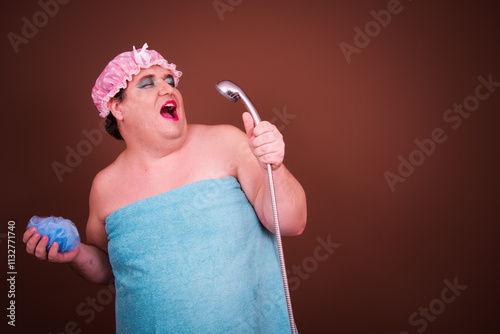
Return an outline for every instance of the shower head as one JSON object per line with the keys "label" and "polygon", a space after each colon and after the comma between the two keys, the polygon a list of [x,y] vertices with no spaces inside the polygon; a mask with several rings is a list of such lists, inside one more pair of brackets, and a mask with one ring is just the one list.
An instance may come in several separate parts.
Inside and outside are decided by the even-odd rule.
{"label": "shower head", "polygon": [[249,111],[253,118],[255,125],[257,125],[260,123],[261,119],[252,103],[241,88],[234,83],[228,80],[218,82],[215,87],[221,94],[232,102],[236,102],[241,98],[247,110]]}
{"label": "shower head", "polygon": [[216,84],[216,88],[222,95],[228,99],[233,102],[237,102],[240,97],[239,92],[242,90],[237,85],[230,81],[226,80],[224,80]]}

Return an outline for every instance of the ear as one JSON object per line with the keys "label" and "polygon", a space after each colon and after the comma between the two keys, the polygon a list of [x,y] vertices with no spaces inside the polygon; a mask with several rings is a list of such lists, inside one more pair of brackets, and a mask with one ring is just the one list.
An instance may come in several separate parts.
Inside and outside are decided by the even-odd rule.
{"label": "ear", "polygon": [[113,98],[108,101],[108,108],[116,119],[122,121],[123,119],[123,117],[120,106],[120,101],[119,103],[118,99]]}

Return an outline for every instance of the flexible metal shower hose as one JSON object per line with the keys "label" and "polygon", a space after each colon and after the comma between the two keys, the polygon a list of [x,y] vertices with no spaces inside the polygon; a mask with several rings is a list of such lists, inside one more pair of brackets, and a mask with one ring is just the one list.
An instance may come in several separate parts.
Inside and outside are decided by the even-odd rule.
{"label": "flexible metal shower hose", "polygon": [[280,263],[281,267],[284,288],[291,330],[292,334],[296,334],[295,324],[289,289],[284,256],[282,245],[280,228],[277,208],[274,185],[273,176],[272,171],[271,164],[267,164],[267,168],[270,191],[274,224]]}
{"label": "flexible metal shower hose", "polygon": [[[283,283],[289,318],[290,325],[292,334],[296,334],[296,330],[290,294],[289,289],[286,269],[283,249],[282,244],[279,220],[275,192],[272,169],[271,164],[267,164],[267,169],[271,200],[275,233],[276,238]],[[240,97],[242,97],[246,107],[251,114],[253,118],[256,127],[261,121],[260,116],[251,102],[246,95]]]}
{"label": "flexible metal shower hose", "polygon": [[[275,232],[276,237],[283,282],[291,330],[292,334],[296,334],[296,330],[291,301],[289,290],[285,263],[283,251],[279,221],[276,201],[273,177],[271,164],[267,164],[268,180],[269,184]],[[223,80],[216,84],[215,88],[225,97],[231,101],[236,102],[241,99],[254,120],[254,125],[257,126],[261,121],[260,116],[250,100],[239,86],[228,80]]]}

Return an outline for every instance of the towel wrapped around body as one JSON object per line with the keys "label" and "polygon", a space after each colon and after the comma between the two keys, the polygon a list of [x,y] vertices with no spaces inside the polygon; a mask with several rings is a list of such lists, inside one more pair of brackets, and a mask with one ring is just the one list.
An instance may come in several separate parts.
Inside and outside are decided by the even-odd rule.
{"label": "towel wrapped around body", "polygon": [[108,248],[109,256],[115,278],[116,294],[116,317],[117,333],[290,333],[290,329],[275,237],[262,226],[236,178],[227,177],[220,179],[208,179],[188,184],[161,194],[143,199],[118,209],[106,218],[106,229],[109,241]]}

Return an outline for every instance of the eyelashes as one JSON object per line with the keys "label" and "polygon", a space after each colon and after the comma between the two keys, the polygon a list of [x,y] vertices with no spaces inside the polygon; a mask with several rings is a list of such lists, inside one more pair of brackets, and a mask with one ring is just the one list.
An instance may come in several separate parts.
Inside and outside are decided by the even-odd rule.
{"label": "eyelashes", "polygon": [[139,88],[146,88],[153,87],[155,84],[154,80],[150,77],[147,78],[141,81],[138,85]]}
{"label": "eyelashes", "polygon": [[[138,84],[138,87],[141,88],[150,88],[156,86],[156,82],[154,81],[152,77],[147,77]],[[169,74],[164,80],[164,81],[172,87],[175,88],[175,81],[172,75]]]}
{"label": "eyelashes", "polygon": [[167,75],[167,77],[163,80],[172,87],[176,88],[175,87],[175,81],[172,75]]}

